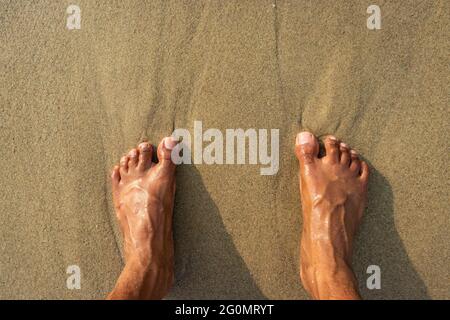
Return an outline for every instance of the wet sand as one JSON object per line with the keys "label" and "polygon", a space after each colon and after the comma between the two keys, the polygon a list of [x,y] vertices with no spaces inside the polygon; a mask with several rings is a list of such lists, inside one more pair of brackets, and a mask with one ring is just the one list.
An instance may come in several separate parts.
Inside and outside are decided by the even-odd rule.
{"label": "wet sand", "polygon": [[[195,119],[203,122],[204,128],[257,128],[280,128],[280,171],[274,176],[261,176],[257,165],[181,165],[177,172],[178,185],[174,217],[176,250],[176,282],[170,298],[240,298],[307,299],[298,277],[298,242],[301,223],[296,159],[293,153],[294,135],[304,127],[319,135],[334,134],[356,149],[371,164],[372,176],[369,187],[369,207],[357,241],[354,265],[364,299],[433,298],[450,299],[450,242],[448,149],[449,9],[448,1],[380,1],[383,29],[371,32],[366,26],[368,1],[328,2],[324,1],[256,1],[146,1],[77,0],[82,12],[82,30],[66,30],[66,7],[73,2],[48,0],[34,3],[1,0],[0,5],[0,146],[3,177],[0,181],[0,298],[103,298],[112,287],[122,268],[121,241],[110,199],[109,171],[122,154],[145,138],[156,144],[176,127],[192,130]],[[379,265],[382,272],[382,290],[365,289],[368,265]],[[81,290],[66,289],[66,267],[77,264],[82,271]]]}

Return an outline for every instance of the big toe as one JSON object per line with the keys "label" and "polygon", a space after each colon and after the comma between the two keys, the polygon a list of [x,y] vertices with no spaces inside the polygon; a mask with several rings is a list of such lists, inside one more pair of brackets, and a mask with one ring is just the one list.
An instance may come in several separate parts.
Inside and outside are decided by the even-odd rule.
{"label": "big toe", "polygon": [[309,132],[305,131],[299,133],[296,138],[295,153],[300,163],[301,168],[307,168],[314,165],[315,161],[318,157],[319,145],[315,136]]}
{"label": "big toe", "polygon": [[178,140],[172,137],[165,137],[160,143],[157,150],[158,160],[159,161],[158,165],[162,168],[166,169],[171,170],[175,168],[175,165],[171,158],[172,151],[179,142]]}

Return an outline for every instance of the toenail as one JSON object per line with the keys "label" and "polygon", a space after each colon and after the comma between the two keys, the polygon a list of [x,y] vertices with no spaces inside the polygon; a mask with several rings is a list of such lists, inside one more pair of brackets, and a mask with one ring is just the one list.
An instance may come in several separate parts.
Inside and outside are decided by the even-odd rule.
{"label": "toenail", "polygon": [[359,154],[355,151],[353,150],[350,151],[351,154],[356,156],[357,155]]}
{"label": "toenail", "polygon": [[327,138],[333,141],[337,141],[337,138],[333,136],[330,136]]}
{"label": "toenail", "polygon": [[169,150],[171,150],[177,145],[179,141],[173,137],[168,137],[164,138],[164,147]]}
{"label": "toenail", "polygon": [[342,143],[339,145],[343,148],[344,148],[348,149],[348,145],[344,143]]}
{"label": "toenail", "polygon": [[302,145],[311,143],[313,141],[314,137],[312,134],[312,133],[305,131],[306,132],[301,132],[297,135],[296,140],[296,144],[298,145]]}

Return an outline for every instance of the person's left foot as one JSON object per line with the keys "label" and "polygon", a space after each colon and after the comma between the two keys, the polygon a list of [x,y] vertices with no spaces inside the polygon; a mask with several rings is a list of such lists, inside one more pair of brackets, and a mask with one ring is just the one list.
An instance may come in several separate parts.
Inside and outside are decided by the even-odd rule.
{"label": "person's left foot", "polygon": [[319,144],[317,139],[312,133],[304,131],[297,135],[295,151],[299,161],[300,193],[303,215],[303,228],[301,240],[301,264],[300,272],[303,285],[313,298],[320,299],[360,299],[356,281],[351,266],[353,242],[358,227],[361,221],[366,203],[369,174],[369,167],[365,162],[360,160],[358,154],[347,145],[331,135],[324,140],[326,155],[319,158]]}
{"label": "person's left foot", "polygon": [[175,191],[175,165],[171,160],[171,151],[178,142],[171,137],[165,137],[159,145],[157,152],[159,163],[152,163],[153,146],[145,141],[120,159],[120,166],[115,166],[112,173],[112,186],[113,200],[119,225],[124,239],[124,251],[126,263],[133,262],[146,270],[145,274],[148,284],[147,290],[150,298],[162,298],[167,294],[173,282],[174,252],[172,230],[172,219]]}

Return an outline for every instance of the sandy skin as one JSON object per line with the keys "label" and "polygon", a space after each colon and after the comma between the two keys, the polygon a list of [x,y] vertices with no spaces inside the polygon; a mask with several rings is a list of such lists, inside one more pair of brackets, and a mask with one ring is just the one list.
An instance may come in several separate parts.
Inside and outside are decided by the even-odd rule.
{"label": "sandy skin", "polygon": [[120,276],[113,291],[109,294],[108,299],[161,299],[168,293],[172,285],[174,276],[174,253],[172,227],[172,217],[176,184],[175,179],[175,167],[170,157],[171,151],[178,142],[167,136],[159,145],[157,150],[158,164],[152,162],[153,146],[145,141],[120,159],[120,165],[114,168],[111,176],[113,197],[117,218],[124,240],[125,267]]}
{"label": "sandy skin", "polygon": [[[299,176],[300,182],[300,194],[303,211],[303,229],[301,239],[301,251],[300,276],[304,287],[314,299],[360,299],[355,278],[351,266],[353,240],[361,220],[366,203],[369,169],[367,164],[360,160],[356,152],[330,135],[324,140],[326,156],[319,158],[319,145],[315,136],[308,131],[297,134],[295,152],[300,164]],[[178,142],[167,136],[158,146],[158,164],[152,163],[152,146],[148,143],[141,143],[137,149],[133,149],[120,160],[120,165],[113,168],[112,179],[113,198],[118,220],[124,239],[124,249],[126,265],[108,299],[160,299],[166,296],[173,282],[173,263],[174,259],[172,225],[172,219],[175,190],[175,166],[170,158],[171,151]]]}
{"label": "sandy skin", "polygon": [[359,159],[358,154],[332,136],[326,137],[324,141],[326,156],[319,158],[319,145],[315,136],[309,132],[300,132],[296,139],[295,153],[300,163],[299,177],[300,181],[300,192],[303,214],[303,227],[301,239],[300,254],[301,258],[300,269],[301,280],[305,288],[314,299],[360,299],[354,274],[351,268],[352,250],[354,237],[361,220],[366,204],[369,169],[368,165]]}

